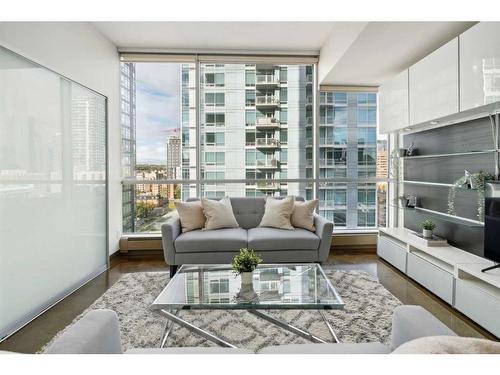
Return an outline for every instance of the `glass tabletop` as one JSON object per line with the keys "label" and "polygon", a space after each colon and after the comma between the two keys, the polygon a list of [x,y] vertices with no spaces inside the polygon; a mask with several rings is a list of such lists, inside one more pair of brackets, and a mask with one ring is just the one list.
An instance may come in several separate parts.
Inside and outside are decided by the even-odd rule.
{"label": "glass tabletop", "polygon": [[230,265],[183,265],[152,304],[151,308],[157,310],[164,309],[168,310],[177,309],[313,309],[342,309],[344,304],[342,300],[319,264],[266,264],[259,265],[252,275],[252,283],[242,284],[241,276],[233,272]]}

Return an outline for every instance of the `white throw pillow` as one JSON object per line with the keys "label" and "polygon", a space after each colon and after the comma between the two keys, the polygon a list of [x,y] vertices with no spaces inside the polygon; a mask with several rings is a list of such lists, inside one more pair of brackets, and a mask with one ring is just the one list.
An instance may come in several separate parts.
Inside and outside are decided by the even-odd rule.
{"label": "white throw pillow", "polygon": [[291,218],[291,225],[296,228],[301,228],[306,229],[310,231],[315,231],[314,220],[314,215],[315,209],[318,203],[317,198],[316,200],[306,201],[307,202],[295,201],[294,203],[294,207]]}
{"label": "white throw pillow", "polygon": [[449,336],[431,336],[413,340],[403,344],[391,353],[396,354],[500,354],[500,343],[484,339],[471,338],[467,337]]}
{"label": "white throw pillow", "polygon": [[258,227],[273,227],[275,228],[292,230],[294,229],[291,224],[290,220],[294,207],[294,196],[288,196],[282,199],[277,199],[267,196],[265,206],[265,211],[262,219]]}
{"label": "white throw pillow", "polygon": [[182,232],[186,232],[194,230],[203,228],[206,220],[201,203],[200,201],[196,201],[192,202],[175,202],[175,206],[177,210],[181,224]]}
{"label": "white throw pillow", "polygon": [[231,203],[229,197],[223,197],[220,201],[212,200],[206,198],[202,198],[201,202],[206,219],[204,230],[209,230],[225,228],[238,228],[239,226],[234,215]]}

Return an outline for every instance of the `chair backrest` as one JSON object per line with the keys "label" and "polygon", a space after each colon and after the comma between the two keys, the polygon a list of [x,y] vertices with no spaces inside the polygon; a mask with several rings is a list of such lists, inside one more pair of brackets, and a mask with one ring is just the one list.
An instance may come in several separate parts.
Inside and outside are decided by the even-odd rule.
{"label": "chair backrest", "polygon": [[[261,221],[264,214],[265,206],[265,197],[231,197],[230,199],[233,210],[233,212],[238,223],[243,229],[248,229],[257,227]],[[296,201],[304,201],[304,197],[295,197]],[[196,201],[200,198],[188,198],[187,201]],[[281,199],[284,197],[274,197],[277,199]]]}

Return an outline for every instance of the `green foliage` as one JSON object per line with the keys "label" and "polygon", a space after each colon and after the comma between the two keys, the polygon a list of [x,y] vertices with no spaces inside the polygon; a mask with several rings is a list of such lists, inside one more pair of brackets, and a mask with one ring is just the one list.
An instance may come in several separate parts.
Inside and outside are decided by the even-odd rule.
{"label": "green foliage", "polygon": [[436,224],[429,219],[427,219],[421,223],[421,227],[425,230],[429,230],[431,231],[435,229],[436,228]]}
{"label": "green foliage", "polygon": [[181,185],[176,185],[174,193],[174,199],[176,200],[180,200],[181,198]]}
{"label": "green foliage", "polygon": [[450,189],[448,195],[448,214],[452,215],[456,215],[455,205],[456,189],[462,187],[469,187],[477,191],[477,216],[480,221],[484,221],[484,206],[485,184],[486,181],[495,179],[495,176],[480,170],[479,172],[472,174],[466,171],[465,175],[456,181]]}
{"label": "green foliage", "polygon": [[155,207],[156,206],[152,203],[144,202],[137,202],[136,207],[136,211],[137,217],[142,218],[146,218],[152,212]]}
{"label": "green foliage", "polygon": [[252,249],[242,248],[239,254],[234,257],[232,264],[233,270],[238,274],[245,272],[251,272],[263,261]]}

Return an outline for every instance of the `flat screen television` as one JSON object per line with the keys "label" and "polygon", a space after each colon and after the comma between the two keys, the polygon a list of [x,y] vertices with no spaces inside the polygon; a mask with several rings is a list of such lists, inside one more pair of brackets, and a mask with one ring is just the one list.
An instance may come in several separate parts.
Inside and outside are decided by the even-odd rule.
{"label": "flat screen television", "polygon": [[497,264],[482,270],[484,272],[491,270],[495,268],[500,268],[500,182],[486,182],[485,201],[485,215],[484,238],[484,257],[491,260]]}

